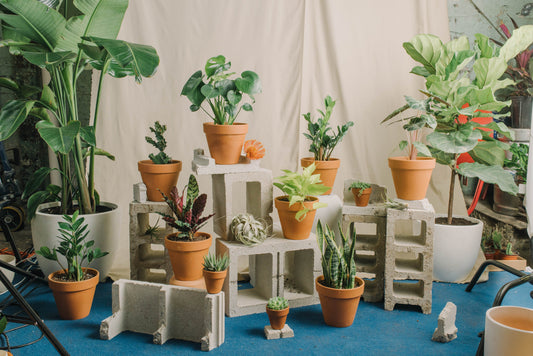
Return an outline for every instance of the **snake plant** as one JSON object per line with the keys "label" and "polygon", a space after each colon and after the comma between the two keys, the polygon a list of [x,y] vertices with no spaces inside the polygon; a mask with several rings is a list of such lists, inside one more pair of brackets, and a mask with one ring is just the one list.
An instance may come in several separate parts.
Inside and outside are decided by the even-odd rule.
{"label": "snake plant", "polygon": [[230,226],[230,230],[234,238],[238,241],[248,246],[256,245],[263,242],[267,237],[267,231],[264,225],[261,221],[256,220],[251,214],[242,213],[235,216],[232,220]]}

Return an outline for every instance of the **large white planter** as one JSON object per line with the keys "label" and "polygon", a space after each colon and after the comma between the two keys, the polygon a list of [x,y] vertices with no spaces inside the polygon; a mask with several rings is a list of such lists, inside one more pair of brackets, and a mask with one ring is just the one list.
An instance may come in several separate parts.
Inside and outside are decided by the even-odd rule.
{"label": "large white planter", "polygon": [[[470,217],[461,217],[465,219],[477,223],[474,225],[459,226],[453,225],[443,225],[435,223],[434,230],[433,257],[433,276],[434,280],[446,282],[457,282],[466,278],[474,266],[479,252],[483,228],[483,221]],[[441,217],[445,215],[437,215],[437,217]]]}
{"label": "large white planter", "polygon": [[490,308],[486,313],[485,325],[484,348],[484,356],[515,355],[531,355],[533,348],[533,309],[513,306],[499,306]]}
{"label": "large white planter", "polygon": [[[119,210],[117,205],[112,203],[103,202],[99,205],[112,209],[106,212],[83,215],[79,216],[84,217],[89,231],[86,241],[95,240],[95,246],[102,250],[110,253],[103,257],[92,261],[90,267],[98,270],[100,274],[100,281],[104,281],[108,275],[115,257],[115,253],[118,247],[118,241],[120,230]],[[60,202],[44,203],[38,207],[35,217],[31,222],[32,238],[35,250],[39,250],[43,245],[51,248],[59,246],[58,229],[58,222],[63,221],[62,215],[43,213],[42,210],[52,207],[60,206]],[[37,254],[37,258],[39,265],[45,276],[60,269],[58,263],[47,259]],[[63,266],[66,266],[66,261],[63,256],[58,256]]]}

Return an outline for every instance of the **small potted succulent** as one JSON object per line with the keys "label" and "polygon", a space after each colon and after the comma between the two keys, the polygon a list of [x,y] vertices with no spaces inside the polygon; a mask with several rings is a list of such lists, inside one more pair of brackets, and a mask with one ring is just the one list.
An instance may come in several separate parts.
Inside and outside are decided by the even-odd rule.
{"label": "small potted succulent", "polygon": [[262,243],[268,237],[267,233],[267,229],[264,223],[254,218],[254,216],[250,214],[246,213],[242,213],[235,216],[232,220],[230,226],[230,231],[232,236],[235,240],[240,242],[247,246],[253,246]]}
{"label": "small potted succulent", "polygon": [[[247,124],[234,122],[241,111],[253,111],[252,105],[255,101],[254,95],[261,93],[261,83],[258,75],[252,71],[243,71],[240,77],[231,79],[235,72],[228,72],[231,67],[231,62],[227,62],[224,56],[220,55],[207,60],[205,67],[205,75],[201,69],[192,74],[182,89],[181,94],[187,96],[191,103],[190,110],[195,112],[201,109],[212,119],[213,123],[204,123],[204,129],[210,153],[216,164],[234,164],[238,163],[248,128]],[[202,106],[206,101],[210,108],[210,112]],[[242,103],[245,94],[251,102]]]}
{"label": "small potted succulent", "polygon": [[207,254],[211,245],[212,239],[211,234],[199,231],[214,214],[207,215],[202,217],[207,201],[207,194],[199,194],[199,188],[195,176],[191,173],[188,183],[180,194],[175,186],[168,197],[163,193],[162,196],[173,214],[171,215],[160,213],[166,223],[170,226],[179,231],[165,236],[165,247],[167,248],[174,274],[174,279],[182,281],[195,281],[203,278],[202,269],[203,271],[202,263],[204,258]]}
{"label": "small potted succulent", "polygon": [[173,160],[164,152],[167,146],[167,142],[163,135],[167,129],[166,125],[162,125],[159,121],[156,121],[153,127],[148,128],[153,133],[154,138],[147,136],[145,138],[146,142],[154,146],[159,151],[157,154],[149,153],[149,160],[142,160],[138,162],[138,169],[141,175],[143,183],[147,186],[147,197],[149,201],[162,201],[163,199],[160,193],[161,192],[168,196],[171,190],[177,183],[182,166],[182,162],[178,160]]}
{"label": "small potted succulent", "polygon": [[323,183],[331,189],[322,194],[330,194],[332,190],[338,169],[340,166],[340,159],[331,157],[334,148],[340,143],[350,127],[354,125],[353,121],[348,121],[347,123],[337,127],[337,132],[334,132],[330,125],[329,121],[336,102],[329,96],[329,95],[324,99],[325,107],[325,112],[319,109],[317,110],[321,116],[314,121],[311,116],[311,113],[304,114],[303,116],[307,123],[308,132],[303,134],[308,139],[311,141],[309,152],[313,153],[313,157],[302,158],[301,163],[302,167],[306,167],[310,165],[314,162],[316,166],[315,173],[319,174]]}
{"label": "small potted succulent", "polygon": [[496,259],[496,251],[494,247],[494,243],[493,241],[492,234],[484,234],[482,237],[481,244],[481,248],[483,252],[486,259],[488,260],[492,260]]}
{"label": "small potted succulent", "polygon": [[364,207],[368,205],[370,197],[372,191],[371,184],[364,182],[358,181],[354,181],[350,186],[351,191],[354,197],[355,202],[356,206]]}
{"label": "small potted succulent", "polygon": [[512,243],[510,242],[508,242],[505,249],[501,250],[500,249],[499,259],[504,260],[514,260],[518,259],[518,255],[513,252],[512,249]]}
{"label": "small potted succulent", "polygon": [[203,274],[206,286],[207,292],[211,294],[215,294],[219,293],[222,289],[227,273],[227,269],[229,265],[229,258],[227,254],[220,256],[213,254],[209,254],[204,257],[203,268]]}
{"label": "small potted succulent", "polygon": [[321,184],[320,175],[313,173],[315,169],[314,161],[310,166],[304,168],[302,173],[293,172],[289,170],[282,170],[286,175],[275,178],[278,182],[273,183],[286,195],[275,197],[275,206],[278,212],[283,233],[285,238],[298,240],[308,238],[311,231],[315,215],[318,208],[326,206],[326,204],[320,202],[316,196],[325,192],[331,188]]}
{"label": "small potted succulent", "polygon": [[342,241],[341,245],[337,245],[334,234],[327,224],[323,226],[320,219],[317,224],[317,240],[322,256],[322,267],[323,275],[318,277],[315,282],[316,289],[319,295],[320,302],[325,323],[328,325],[336,327],[346,327],[351,326],[355,317],[361,295],[363,294],[365,285],[364,280],[356,276],[355,253],[355,247],[356,235],[354,229],[349,240],[344,234],[339,226]]}
{"label": "small potted succulent", "polygon": [[[48,282],[51,289],[61,318],[68,320],[75,320],[84,318],[89,315],[96,287],[99,281],[99,272],[95,269],[82,267],[86,260],[88,265],[95,259],[105,256],[108,252],[103,252],[98,248],[93,248],[94,240],[85,241],[88,234],[88,226],[83,217],[78,217],[80,211],[76,211],[72,216],[63,215],[63,222],[58,222],[60,236],[58,236],[60,243],[59,247],[50,248],[43,245],[36,253],[46,258],[57,262],[62,269],[48,275]],[[59,258],[59,254],[65,258]],[[62,265],[66,260],[66,266]]]}
{"label": "small potted succulent", "polygon": [[266,306],[266,310],[272,329],[277,330],[281,330],[285,325],[288,313],[289,313],[289,304],[287,299],[280,296],[269,298]]}

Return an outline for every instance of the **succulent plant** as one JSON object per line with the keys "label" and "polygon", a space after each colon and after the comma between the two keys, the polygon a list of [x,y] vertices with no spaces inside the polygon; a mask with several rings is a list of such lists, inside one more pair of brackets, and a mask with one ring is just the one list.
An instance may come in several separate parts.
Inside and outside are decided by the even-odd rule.
{"label": "succulent plant", "polygon": [[229,255],[225,254],[221,256],[217,256],[216,254],[209,254],[205,256],[204,255],[204,260],[203,265],[204,269],[208,271],[223,271],[227,269],[229,264]]}
{"label": "succulent plant", "polygon": [[273,297],[269,299],[267,306],[267,308],[274,310],[281,310],[285,309],[289,306],[288,301],[286,298],[279,296],[275,297]]}
{"label": "succulent plant", "polygon": [[263,222],[257,220],[250,214],[242,213],[235,216],[232,220],[230,226],[230,230],[235,239],[240,242],[248,246],[252,246],[264,242],[267,237],[267,230]]}
{"label": "succulent plant", "polygon": [[364,190],[370,188],[371,188],[371,184],[364,182],[358,181],[356,181],[352,183],[349,188],[352,189],[360,189],[358,196],[361,196],[363,191]]}

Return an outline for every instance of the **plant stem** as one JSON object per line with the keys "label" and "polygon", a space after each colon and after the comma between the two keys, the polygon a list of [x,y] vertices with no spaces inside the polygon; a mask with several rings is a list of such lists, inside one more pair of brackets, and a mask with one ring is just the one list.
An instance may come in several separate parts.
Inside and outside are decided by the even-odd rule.
{"label": "plant stem", "polygon": [[455,187],[455,180],[457,160],[457,154],[452,165],[451,175],[450,188],[449,192],[448,207],[447,224],[450,225],[452,224],[453,212],[454,191]]}

